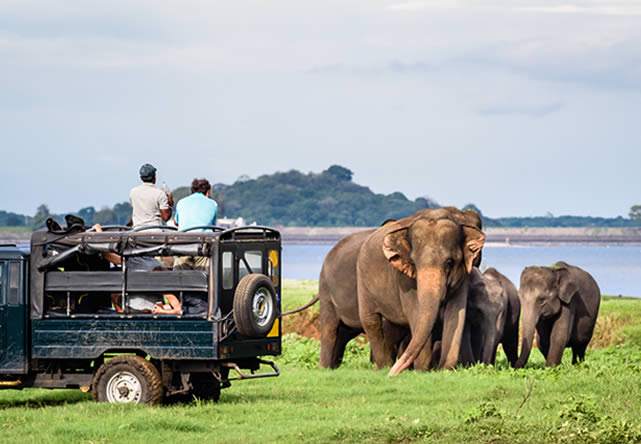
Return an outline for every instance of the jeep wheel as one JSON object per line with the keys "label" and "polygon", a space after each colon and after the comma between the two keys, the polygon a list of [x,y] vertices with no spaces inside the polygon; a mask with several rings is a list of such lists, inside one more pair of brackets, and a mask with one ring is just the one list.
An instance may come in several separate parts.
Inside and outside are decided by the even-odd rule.
{"label": "jeep wheel", "polygon": [[270,279],[266,275],[253,273],[244,276],[240,281],[235,291],[233,304],[234,320],[241,335],[249,337],[264,337],[271,329],[276,317],[276,297],[274,288]]}
{"label": "jeep wheel", "polygon": [[136,404],[140,403],[155,404],[161,402],[163,395],[163,388],[160,374],[154,365],[141,357],[132,355],[121,355],[106,361],[99,369],[94,378],[92,386],[92,393],[94,400],[100,402]]}

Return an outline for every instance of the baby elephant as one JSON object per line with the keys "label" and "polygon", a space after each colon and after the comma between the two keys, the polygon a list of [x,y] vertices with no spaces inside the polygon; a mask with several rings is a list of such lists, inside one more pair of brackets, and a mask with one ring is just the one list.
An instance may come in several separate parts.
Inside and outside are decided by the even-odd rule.
{"label": "baby elephant", "polygon": [[522,368],[527,363],[533,342],[534,331],[536,328],[538,346],[546,359],[546,367],[561,364],[563,352],[566,347],[571,347],[573,352],[573,363],[583,360],[587,346],[592,336],[597,317],[601,296],[598,285],[591,275],[579,268],[563,262],[557,262],[553,267],[528,267],[522,272],[519,293],[523,312],[521,353],[515,367]]}
{"label": "baby elephant", "polygon": [[461,351],[460,362],[464,364],[481,362],[488,364],[494,364],[498,345],[502,344],[511,366],[515,366],[518,355],[518,343],[520,304],[516,288],[509,279],[494,268],[490,268],[482,274],[475,268],[471,274],[471,279],[467,305],[466,324],[464,334],[470,336],[465,338],[464,346],[470,345],[471,349]]}

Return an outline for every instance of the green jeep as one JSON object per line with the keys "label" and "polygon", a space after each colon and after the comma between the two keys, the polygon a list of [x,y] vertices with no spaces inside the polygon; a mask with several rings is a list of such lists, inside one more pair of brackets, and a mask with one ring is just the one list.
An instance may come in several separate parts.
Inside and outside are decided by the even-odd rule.
{"label": "green jeep", "polygon": [[[178,232],[170,227],[151,227],[133,231],[125,227],[105,227],[103,232],[95,232],[75,222],[63,230],[56,224],[49,224],[49,231],[33,232],[30,251],[11,245],[0,246],[0,388],[42,387],[47,388],[77,388],[92,392],[94,400],[102,402],[139,403],[158,403],[165,397],[191,394],[203,398],[218,400],[221,388],[229,387],[231,380],[279,376],[276,364],[259,358],[266,355],[279,355],[281,351],[281,245],[279,232],[267,227],[244,227],[225,230],[215,226],[196,227],[207,231]],[[138,297],[157,298],[161,303],[169,293],[180,302],[179,314],[155,314],[147,310],[135,310],[130,303]],[[190,257],[199,259],[200,269],[178,269],[171,266],[173,261]],[[134,263],[152,263],[159,260],[168,265],[160,271],[132,267]],[[264,373],[259,372],[261,365],[272,367]],[[107,261],[109,256],[118,257],[119,261]]]}

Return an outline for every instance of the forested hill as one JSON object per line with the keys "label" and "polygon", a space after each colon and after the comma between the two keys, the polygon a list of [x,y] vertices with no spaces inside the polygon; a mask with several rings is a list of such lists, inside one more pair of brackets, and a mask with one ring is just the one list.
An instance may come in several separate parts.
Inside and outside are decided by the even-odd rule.
{"label": "forested hill", "polygon": [[[413,201],[407,199],[402,193],[398,192],[387,195],[374,193],[367,187],[352,182],[352,173],[349,169],[335,165],[322,172],[304,174],[295,170],[260,176],[256,179],[240,179],[232,185],[216,184],[213,197],[218,202],[220,214],[227,217],[242,217],[249,222],[255,221],[262,225],[305,226],[377,226],[389,218],[402,218],[421,209],[438,207],[437,203],[425,198],[419,198]],[[188,194],[188,187],[175,190],[175,199]]]}
{"label": "forested hill", "polygon": [[[231,185],[217,184],[213,187],[213,198],[219,203],[219,217],[244,218],[247,223],[255,222],[260,225],[280,226],[377,226],[389,218],[399,219],[422,209],[439,207],[438,203],[424,196],[410,201],[400,192],[384,195],[375,193],[367,187],[352,182],[353,172],[342,166],[334,165],[319,173],[304,173],[294,170],[266,175],[254,179],[244,176]],[[641,205],[631,206],[630,217],[605,218],[570,216],[560,216],[488,218],[475,205],[470,203],[461,209],[473,209],[483,217],[484,227],[618,227],[641,226]],[[107,207],[97,210],[91,205],[71,212],[83,218],[87,223],[116,224],[125,225],[131,216],[130,202],[120,202],[111,207]],[[63,221],[63,214],[50,214],[47,204],[41,204],[34,216],[21,215],[0,210],[0,226],[32,228],[41,228],[49,216]],[[185,186],[173,190],[175,202],[188,195],[191,189]]]}

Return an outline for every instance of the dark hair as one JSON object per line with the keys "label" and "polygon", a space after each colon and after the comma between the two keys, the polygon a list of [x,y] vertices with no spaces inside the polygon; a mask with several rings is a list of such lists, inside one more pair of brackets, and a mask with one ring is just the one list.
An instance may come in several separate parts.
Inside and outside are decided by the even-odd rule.
{"label": "dark hair", "polygon": [[205,194],[211,189],[211,185],[207,179],[201,179],[195,178],[192,183],[191,186],[191,193],[194,193],[199,192]]}
{"label": "dark hair", "polygon": [[142,182],[149,183],[153,182],[156,176],[155,172],[153,175],[149,176],[141,176],[141,178]]}

